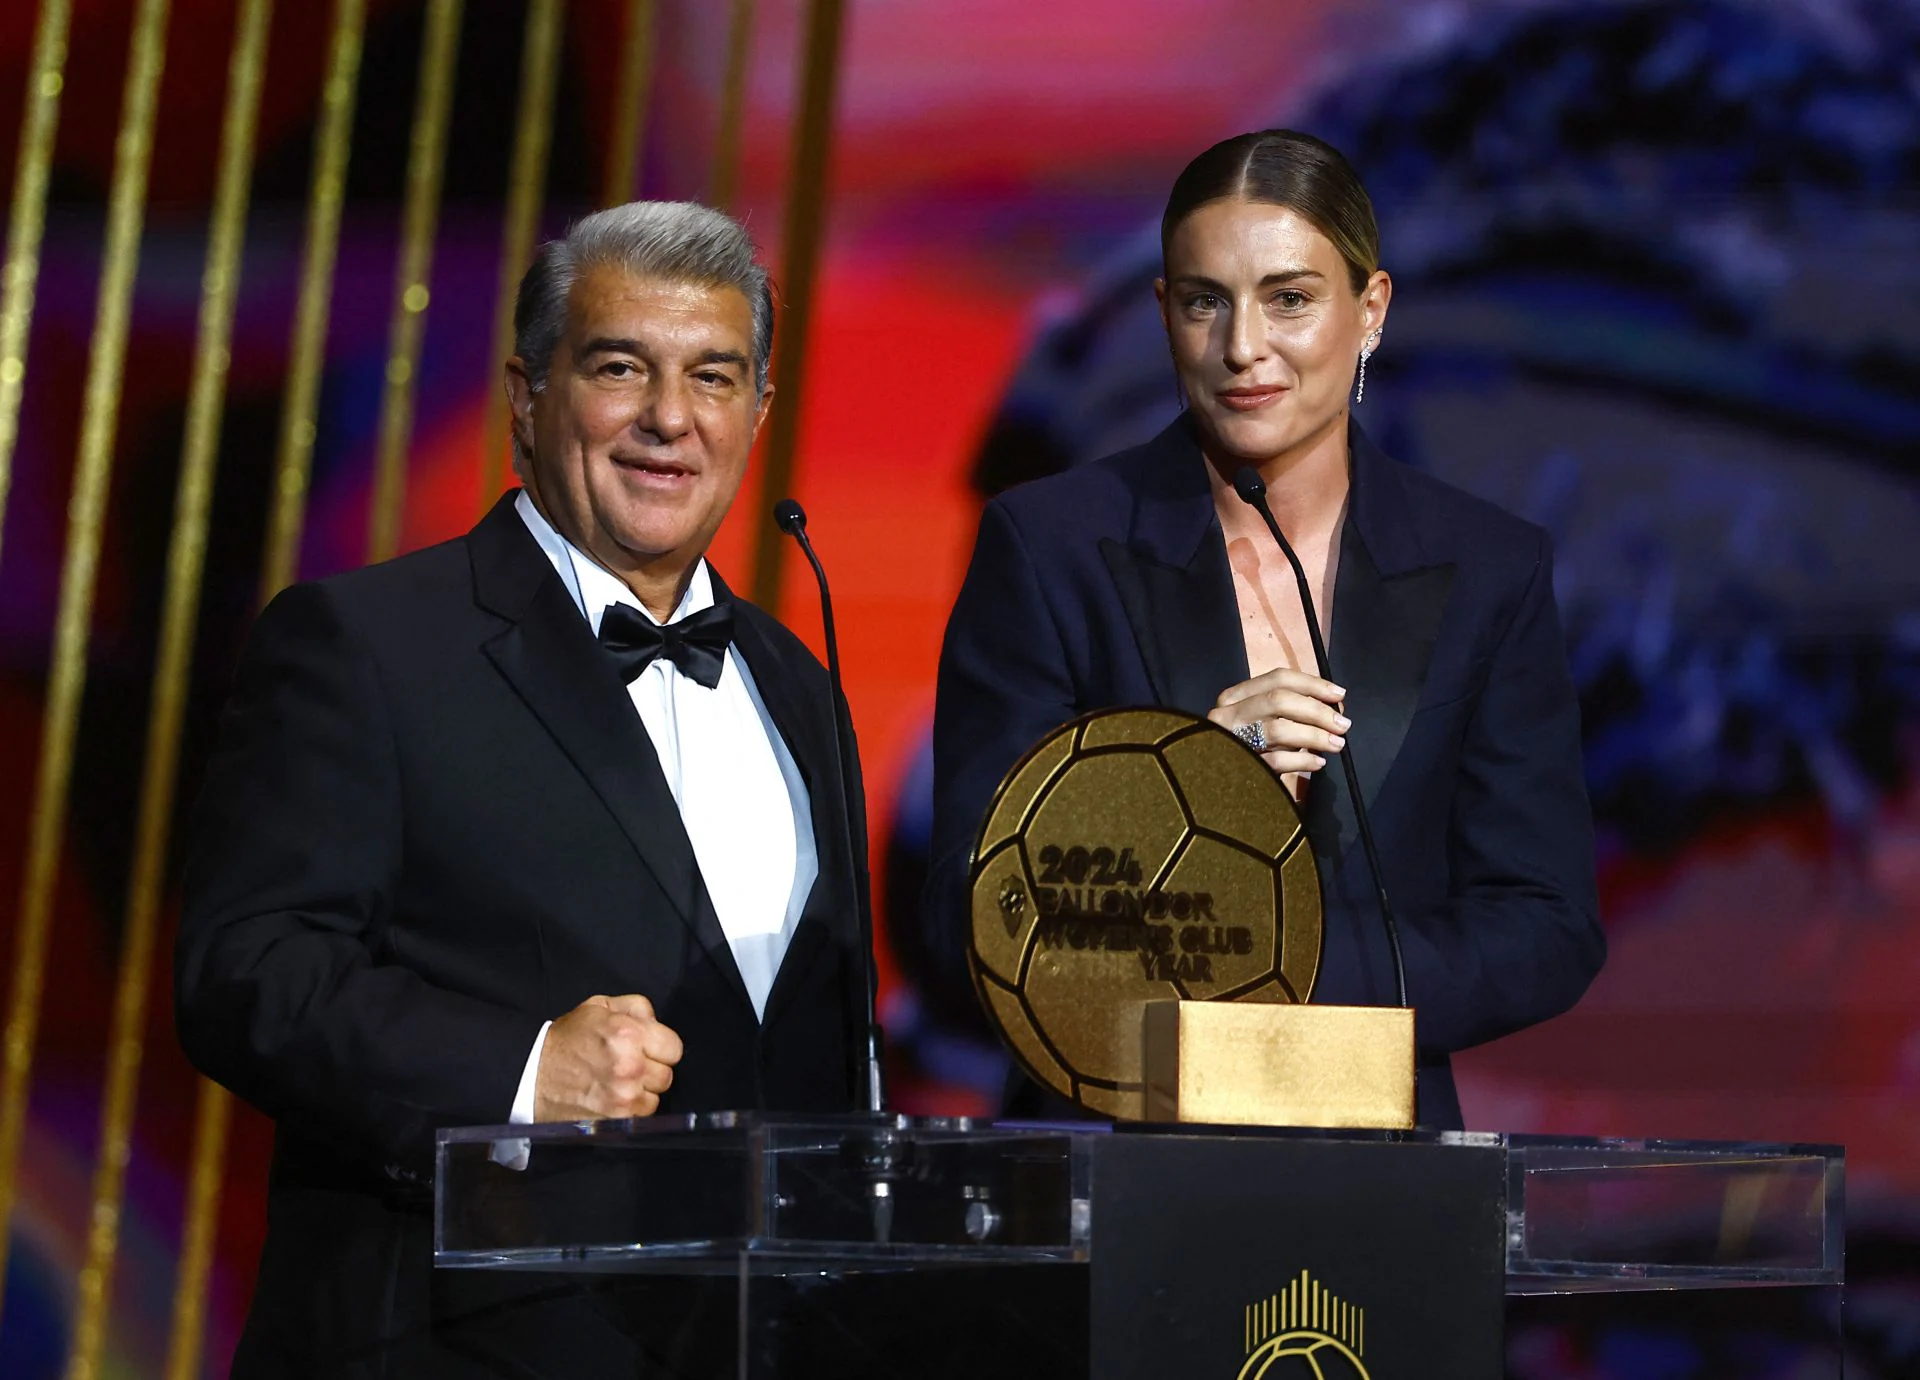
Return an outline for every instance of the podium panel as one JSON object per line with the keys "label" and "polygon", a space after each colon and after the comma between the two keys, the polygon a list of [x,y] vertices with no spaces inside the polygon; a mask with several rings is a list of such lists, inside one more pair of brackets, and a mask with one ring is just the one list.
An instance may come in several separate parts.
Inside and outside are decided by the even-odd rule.
{"label": "podium panel", "polygon": [[1347,1141],[1181,1134],[1121,1134],[1095,1142],[1090,1368],[1094,1376],[1362,1376],[1495,1376],[1502,1364],[1504,1159],[1497,1147],[1383,1140]]}
{"label": "podium panel", "polygon": [[[725,1114],[610,1122],[446,1130],[439,1135],[434,1258],[444,1268],[573,1277],[643,1342],[671,1319],[678,1359],[659,1373],[748,1377],[829,1373],[839,1376],[1220,1376],[1227,1380],[1412,1375],[1480,1380],[1501,1374],[1508,1317],[1536,1326],[1557,1298],[1577,1323],[1637,1292],[1663,1318],[1684,1295],[1712,1311],[1730,1290],[1830,1301],[1835,1325],[1842,1273],[1843,1157],[1837,1147],[1566,1139],[1469,1133],[1293,1131],[1249,1128],[1059,1126],[866,1116],[800,1118]],[[707,1319],[697,1343],[686,1336],[693,1315]]]}

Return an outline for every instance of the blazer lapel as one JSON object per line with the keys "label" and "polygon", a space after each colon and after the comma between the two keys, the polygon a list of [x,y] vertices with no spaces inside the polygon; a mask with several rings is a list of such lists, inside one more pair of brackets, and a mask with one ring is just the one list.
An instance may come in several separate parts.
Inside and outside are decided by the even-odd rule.
{"label": "blazer lapel", "polygon": [[478,602],[510,623],[483,645],[485,653],[597,793],[680,916],[744,1002],[750,1000],[698,870],[696,859],[653,744],[611,662],[603,655],[584,618],[514,508],[512,493],[501,500],[470,536]]}
{"label": "blazer lapel", "polygon": [[[1422,692],[1455,574],[1454,565],[1429,562],[1418,539],[1418,520],[1391,465],[1354,426],[1350,432],[1351,484],[1347,519],[1342,528],[1328,656],[1333,680],[1347,689],[1346,713],[1352,721],[1347,749],[1370,811],[1398,754]],[[1305,809],[1309,831],[1321,856],[1338,862],[1357,838],[1357,822],[1343,771],[1331,763],[1314,780]]]}
{"label": "blazer lapel", "polygon": [[1134,491],[1139,494],[1127,543],[1104,538],[1099,546],[1132,629],[1158,703],[1202,716],[1215,705],[1220,691],[1247,678],[1245,648],[1226,552],[1201,453],[1183,416],[1137,453]]}

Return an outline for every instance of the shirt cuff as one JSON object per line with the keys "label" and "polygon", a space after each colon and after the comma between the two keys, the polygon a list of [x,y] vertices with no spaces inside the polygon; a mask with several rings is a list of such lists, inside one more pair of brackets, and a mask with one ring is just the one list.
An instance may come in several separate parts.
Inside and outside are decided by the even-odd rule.
{"label": "shirt cuff", "polygon": [[[509,1117],[509,1124],[532,1124],[534,1117],[538,1070],[545,1039],[552,1022],[543,1023],[526,1062]],[[493,1141],[488,1158],[505,1169],[522,1172],[529,1164],[531,1144],[527,1138]]]}
{"label": "shirt cuff", "polygon": [[535,1107],[538,1072],[545,1039],[552,1022],[548,1021],[543,1023],[525,1064],[508,1120],[510,1124],[532,1124],[535,1119]]}

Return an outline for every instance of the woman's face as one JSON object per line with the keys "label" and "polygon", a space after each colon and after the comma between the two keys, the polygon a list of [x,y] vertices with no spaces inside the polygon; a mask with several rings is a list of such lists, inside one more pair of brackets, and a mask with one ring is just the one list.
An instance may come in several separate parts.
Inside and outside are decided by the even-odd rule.
{"label": "woman's face", "polygon": [[1258,464],[1296,452],[1344,426],[1360,350],[1385,319],[1392,286],[1387,274],[1377,271],[1356,295],[1346,263],[1330,240],[1311,222],[1290,208],[1232,198],[1203,205],[1177,226],[1167,246],[1166,273],[1156,288],[1177,373],[1204,437],[1219,460]]}

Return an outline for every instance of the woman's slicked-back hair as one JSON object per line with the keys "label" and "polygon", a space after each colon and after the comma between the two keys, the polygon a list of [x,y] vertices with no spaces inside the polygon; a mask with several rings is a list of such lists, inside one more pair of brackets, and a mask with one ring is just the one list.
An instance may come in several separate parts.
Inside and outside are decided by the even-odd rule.
{"label": "woman's slicked-back hair", "polygon": [[1358,294],[1379,266],[1379,233],[1371,200],[1351,165],[1339,151],[1316,137],[1291,130],[1265,130],[1239,135],[1213,145],[1190,162],[1175,181],[1163,215],[1161,230],[1163,270],[1170,238],[1181,223],[1197,209],[1217,201],[1237,199],[1289,208],[1311,222],[1328,238],[1346,262],[1353,290]]}

